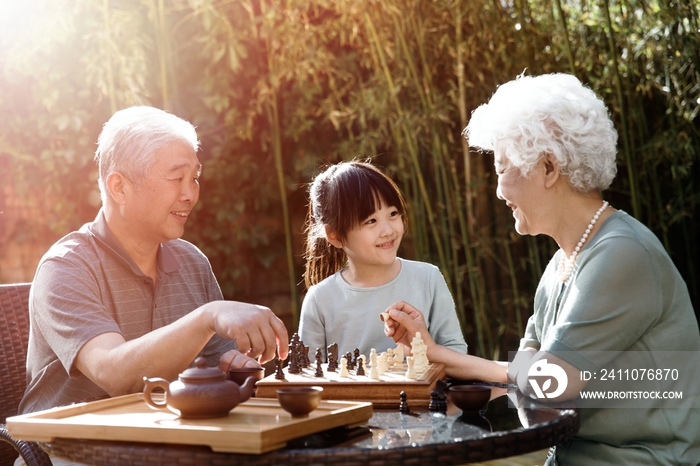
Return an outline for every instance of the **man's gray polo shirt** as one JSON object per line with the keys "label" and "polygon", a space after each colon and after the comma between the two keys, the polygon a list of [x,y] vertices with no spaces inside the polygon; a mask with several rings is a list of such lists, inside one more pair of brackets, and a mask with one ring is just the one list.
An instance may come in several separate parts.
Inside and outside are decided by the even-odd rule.
{"label": "man's gray polo shirt", "polygon": [[[94,337],[107,332],[118,332],[128,341],[171,323],[207,302],[224,299],[207,258],[191,243],[178,239],[161,244],[157,259],[157,281],[155,288],[151,278],[142,273],[108,229],[102,210],[94,220],[56,242],[40,261],[31,289],[29,306],[31,323],[27,367],[28,386],[20,406],[20,413],[32,412],[108,395],[74,368],[74,362],[82,346]],[[210,365],[218,365],[219,355],[235,347],[234,342],[214,336],[202,351]]]}

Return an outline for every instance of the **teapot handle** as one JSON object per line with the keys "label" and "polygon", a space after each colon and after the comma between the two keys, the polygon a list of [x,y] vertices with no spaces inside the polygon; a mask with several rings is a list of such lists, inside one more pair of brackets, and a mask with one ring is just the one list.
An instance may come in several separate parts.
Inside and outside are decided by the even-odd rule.
{"label": "teapot handle", "polygon": [[[145,385],[143,392],[143,396],[144,400],[151,408],[156,409],[162,409],[167,408],[167,393],[169,386],[169,382],[162,378],[149,378],[145,377],[143,378]],[[156,388],[162,388],[166,393],[163,402],[157,402],[152,399],[152,391]]]}

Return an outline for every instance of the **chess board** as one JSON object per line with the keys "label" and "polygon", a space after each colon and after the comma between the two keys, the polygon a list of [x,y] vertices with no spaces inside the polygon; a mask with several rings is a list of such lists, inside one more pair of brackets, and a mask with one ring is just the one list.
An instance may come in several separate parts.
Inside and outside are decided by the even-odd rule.
{"label": "chess board", "polygon": [[340,368],[334,372],[327,371],[327,364],[322,364],[323,377],[315,377],[316,368],[314,363],[303,369],[301,373],[291,375],[285,367],[284,372],[285,380],[277,380],[274,373],[257,382],[256,397],[277,398],[276,389],[298,386],[320,386],[324,388],[322,398],[328,400],[357,401],[371,401],[375,406],[389,408],[398,407],[400,403],[400,392],[405,391],[409,406],[428,406],[430,401],[430,392],[435,388],[437,380],[445,378],[444,363],[430,363],[424,372],[416,374],[416,380],[405,378],[407,368],[405,362],[393,366],[376,380],[369,377],[370,370],[366,368],[366,376],[357,376],[354,370],[349,370],[349,377],[339,377]]}

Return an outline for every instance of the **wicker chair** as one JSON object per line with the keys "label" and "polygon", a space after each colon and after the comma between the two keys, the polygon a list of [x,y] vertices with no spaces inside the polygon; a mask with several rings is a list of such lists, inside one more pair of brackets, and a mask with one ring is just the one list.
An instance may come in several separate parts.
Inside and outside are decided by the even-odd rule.
{"label": "wicker chair", "polygon": [[26,361],[29,327],[28,303],[30,283],[22,284],[0,285],[0,401],[0,447],[0,466],[12,465],[19,454],[28,466],[41,465],[52,466],[48,455],[35,443],[15,440],[8,434],[5,423],[7,417],[15,416],[26,386]]}

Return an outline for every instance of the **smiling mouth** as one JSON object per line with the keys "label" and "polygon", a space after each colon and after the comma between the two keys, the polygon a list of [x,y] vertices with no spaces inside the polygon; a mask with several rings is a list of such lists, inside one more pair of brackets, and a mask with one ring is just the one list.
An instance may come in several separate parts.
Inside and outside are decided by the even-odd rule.
{"label": "smiling mouth", "polygon": [[394,246],[395,240],[390,240],[392,241],[387,242],[377,245],[378,248],[390,248]]}
{"label": "smiling mouth", "polygon": [[188,213],[184,212],[171,212],[172,214],[181,218],[186,218],[188,217]]}

